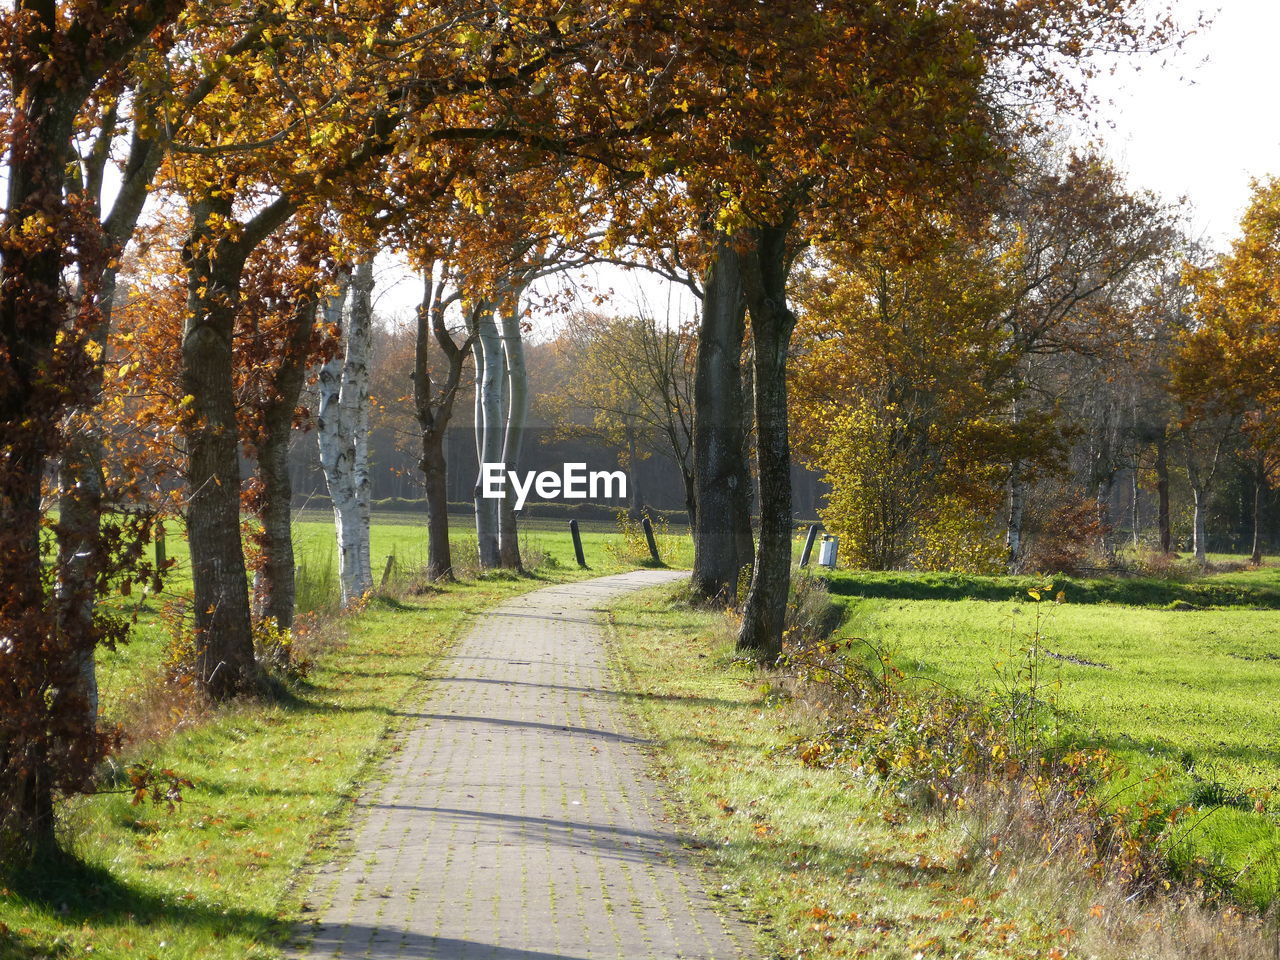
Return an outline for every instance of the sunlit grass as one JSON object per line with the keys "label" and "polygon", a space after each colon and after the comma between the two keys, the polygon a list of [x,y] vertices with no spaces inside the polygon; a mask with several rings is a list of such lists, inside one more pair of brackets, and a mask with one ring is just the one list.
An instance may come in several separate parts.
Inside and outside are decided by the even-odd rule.
{"label": "sunlit grass", "polygon": [[[937,599],[936,577],[921,576],[913,599],[910,574],[894,574],[894,590],[886,590],[887,576],[840,572],[831,576],[838,599],[850,614],[840,634],[863,638],[907,673],[982,698],[1007,686],[1010,664],[1024,659],[1040,613],[1037,666],[1041,684],[1039,695],[1053,705],[1054,728],[1045,733],[1071,745],[1102,746],[1120,756],[1133,772],[1133,782],[1162,770],[1169,775],[1168,804],[1195,803],[1206,814],[1198,827],[1180,836],[1177,858],[1206,857],[1244,898],[1267,906],[1280,889],[1280,713],[1275,710],[1275,692],[1280,689],[1280,612],[1252,607],[1250,601],[1269,608],[1280,584],[1280,567],[1215,575],[1185,586],[1201,590],[1200,597],[1229,597],[1219,589],[1227,585],[1247,591],[1232,605],[1211,609],[1174,609],[1099,602],[1094,583],[1058,582],[1066,602],[1036,605],[1025,592],[1016,600],[964,599],[961,579],[970,581],[969,593],[984,598],[1010,581],[961,577],[952,582],[957,599]],[[1153,584],[1119,582],[1113,595],[1162,601]],[[1085,603],[1074,602],[1077,589],[1085,595]]]}
{"label": "sunlit grass", "polygon": [[[202,715],[159,740],[129,744],[117,764],[146,760],[195,781],[175,811],[148,804],[136,806],[109,776],[102,795],[63,804],[62,840],[73,858],[39,863],[31,872],[0,881],[0,960],[85,957],[226,960],[275,957],[302,904],[297,872],[308,857],[325,857],[325,844],[384,749],[387,735],[425,692],[432,665],[478,611],[503,598],[547,585],[631,568],[609,555],[610,532],[584,534],[591,570],[577,569],[565,532],[531,532],[529,542],[555,561],[529,576],[479,576],[423,594],[373,598],[366,609],[327,629],[338,639],[320,647],[311,675],[271,702],[250,701]],[[110,717],[130,717],[154,682],[168,636],[159,611],[188,591],[186,547],[171,529],[167,549],[179,562],[164,595],[145,598],[133,642],[99,657],[104,711]],[[300,599],[313,609],[329,604],[336,589],[332,523],[304,522],[297,525]],[[425,531],[409,525],[377,524],[372,531],[375,556],[396,555],[395,576],[408,575],[425,560]]]}

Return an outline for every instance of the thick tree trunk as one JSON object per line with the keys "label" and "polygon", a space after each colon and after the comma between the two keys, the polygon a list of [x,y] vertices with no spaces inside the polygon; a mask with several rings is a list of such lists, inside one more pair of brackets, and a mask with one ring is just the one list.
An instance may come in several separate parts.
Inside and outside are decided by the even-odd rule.
{"label": "thick tree trunk", "polygon": [[[347,607],[373,589],[372,565],[370,545],[369,486],[367,452],[369,389],[369,364],[372,335],[373,264],[371,255],[355,267],[350,283],[350,303],[342,323],[344,353],[326,363],[320,371],[320,394],[316,420],[320,457],[334,511],[339,561],[341,603]],[[330,323],[341,316],[345,292],[331,299],[325,313]]]}
{"label": "thick tree trunk", "polygon": [[263,529],[260,541],[262,560],[255,582],[255,612],[260,619],[273,618],[281,629],[292,628],[296,602],[295,559],[292,538],[292,490],[288,458],[294,416],[306,377],[307,350],[314,328],[319,305],[312,299],[296,308],[287,343],[273,379],[273,395],[263,413],[263,434],[258,455],[258,471],[262,486],[260,517]]}
{"label": "thick tree trunk", "polygon": [[[502,458],[506,470],[519,470],[529,406],[528,373],[524,355],[519,304],[520,295],[518,291],[512,293],[501,312],[501,334],[504,362],[507,381]],[[499,522],[499,556],[501,567],[518,570],[522,568],[514,496],[508,491],[508,496],[500,501]]]}
{"label": "thick tree trunk", "polygon": [[192,235],[185,252],[188,275],[188,311],[182,345],[182,389],[192,399],[184,425],[188,484],[191,491],[187,514],[193,585],[198,681],[214,700],[224,700],[256,684],[257,674],[253,648],[246,568],[240,530],[240,463],[233,380],[233,331],[244,259],[230,251],[226,242],[215,238],[211,222],[231,215],[228,199],[201,199],[192,204]]}
{"label": "thick tree trunk", "polygon": [[[486,304],[478,313],[477,329],[478,333],[474,348],[477,373],[476,421],[478,463],[483,471],[483,465],[501,463],[505,421],[502,400],[505,364],[494,308]],[[483,496],[482,475],[478,475],[474,493],[479,560],[483,568],[492,568],[500,565],[499,539],[499,500]]]}
{"label": "thick tree trunk", "polygon": [[[8,196],[0,238],[0,451],[0,548],[5,566],[5,595],[0,598],[0,615],[6,620],[6,655],[0,658],[0,683],[14,691],[0,716],[0,820],[18,843],[31,849],[53,842],[52,781],[48,736],[30,721],[47,712],[47,686],[63,686],[75,676],[77,655],[45,614],[50,611],[42,580],[40,482],[59,416],[75,400],[73,386],[52,384],[48,372],[56,337],[66,321],[66,303],[59,290],[65,237],[27,235],[23,227],[30,223],[63,227],[66,215],[62,186],[74,119],[82,91],[41,90],[42,80],[33,69],[28,78],[8,78],[36,88],[9,92]],[[13,42],[48,42],[16,34]],[[57,70],[41,70],[52,82]]]}
{"label": "thick tree trunk", "polygon": [[748,559],[740,554],[737,517],[746,486],[743,468],[744,435],[741,364],[745,314],[741,256],[728,238],[718,235],[712,263],[707,272],[695,363],[693,445],[693,470],[696,504],[691,520],[695,551],[690,590],[695,600],[730,604],[736,599],[739,571]]}
{"label": "thick tree trunk", "polygon": [[1155,471],[1157,480],[1158,520],[1159,541],[1161,552],[1167,555],[1172,553],[1170,493],[1170,483],[1167,454],[1167,441],[1161,436],[1156,443]]}
{"label": "thick tree trunk", "polygon": [[786,303],[787,257],[787,226],[775,226],[754,230],[752,255],[744,259],[743,278],[753,337],[756,444],[761,506],[759,543],[737,646],[763,662],[773,662],[781,653],[786,608],[789,595],[792,539],[791,462],[788,431],[787,360],[795,318]]}
{"label": "thick tree trunk", "polygon": [[115,69],[156,26],[178,15],[178,3],[142,2],[111,13],[108,18],[71,16],[60,5],[21,0],[9,6],[6,58],[10,68],[6,100],[6,198],[0,232],[0,470],[0,553],[5,563],[6,588],[0,602],[8,649],[0,661],[0,681],[11,693],[0,714],[0,824],[10,839],[29,851],[54,842],[52,791],[58,775],[64,787],[75,788],[77,775],[88,777],[92,765],[79,762],[98,751],[95,726],[56,721],[68,735],[59,737],[59,749],[75,751],[75,756],[51,756],[48,691],[75,687],[96,642],[94,629],[74,637],[60,630],[42,580],[40,483],[62,413],[85,401],[84,383],[52,375],[49,361],[69,315],[59,283],[67,250],[88,251],[98,240],[71,224],[64,188],[76,116],[104,74]]}

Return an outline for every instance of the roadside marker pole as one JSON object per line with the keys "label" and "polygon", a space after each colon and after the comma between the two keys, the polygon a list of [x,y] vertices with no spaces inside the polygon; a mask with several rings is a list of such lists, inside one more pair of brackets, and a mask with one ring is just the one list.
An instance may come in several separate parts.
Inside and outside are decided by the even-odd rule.
{"label": "roadside marker pole", "polygon": [[799,565],[803,568],[809,564],[812,550],[817,536],[819,525],[815,523],[809,526]]}
{"label": "roadside marker pole", "polygon": [[653,561],[657,564],[662,563],[656,543],[652,525],[649,517],[646,513],[642,518],[642,525]]}
{"label": "roadside marker pole", "polygon": [[578,521],[572,518],[569,522],[570,530],[577,562],[580,567],[585,569],[587,565],[584,555]]}

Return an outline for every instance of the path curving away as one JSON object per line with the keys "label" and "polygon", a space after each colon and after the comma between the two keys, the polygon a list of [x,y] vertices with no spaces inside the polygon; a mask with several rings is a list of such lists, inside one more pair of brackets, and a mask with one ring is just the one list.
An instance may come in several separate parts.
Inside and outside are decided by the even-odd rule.
{"label": "path curving away", "polygon": [[642,571],[537,590],[484,613],[442,665],[427,701],[413,713],[383,775],[358,803],[351,857],[321,870],[310,898],[316,918],[301,929],[290,956],[302,960],[421,958],[436,960],[727,960],[747,955],[750,935],[706,896],[647,774],[646,763],[610,680],[598,610],[601,603],[625,592],[679,577],[678,572]]}

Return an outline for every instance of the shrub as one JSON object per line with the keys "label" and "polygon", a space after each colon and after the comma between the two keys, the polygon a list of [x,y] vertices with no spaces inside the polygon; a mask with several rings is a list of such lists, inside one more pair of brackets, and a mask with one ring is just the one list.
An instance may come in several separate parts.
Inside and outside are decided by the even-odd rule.
{"label": "shrub", "polygon": [[1100,565],[1098,554],[1103,539],[1110,529],[1102,521],[1098,500],[1075,498],[1061,503],[1050,512],[1022,562],[1023,569],[1038,573],[1078,573],[1087,568]]}

